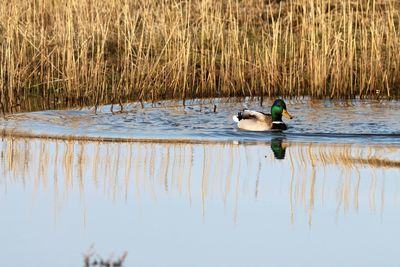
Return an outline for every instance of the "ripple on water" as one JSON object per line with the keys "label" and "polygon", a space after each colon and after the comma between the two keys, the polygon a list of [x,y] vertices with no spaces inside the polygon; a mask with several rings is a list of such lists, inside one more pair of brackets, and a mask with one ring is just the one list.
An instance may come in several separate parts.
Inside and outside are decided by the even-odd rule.
{"label": "ripple on water", "polygon": [[[129,104],[124,112],[110,113],[110,106],[104,106],[95,114],[91,109],[54,111],[47,111],[16,114],[0,121],[3,133],[35,136],[81,138],[149,139],[179,139],[201,141],[243,141],[262,142],[277,138],[283,138],[291,141],[349,143],[377,143],[400,144],[400,102],[396,101],[361,100],[344,101],[322,100],[287,100],[288,110],[294,115],[294,119],[288,122],[289,128],[285,133],[267,132],[248,132],[237,129],[235,123],[231,120],[232,116],[245,107],[260,110],[259,102],[248,99],[241,101],[232,102],[226,99],[215,99],[213,100],[193,101],[185,106],[172,102],[164,102],[154,107],[147,105],[142,109],[139,104]],[[272,100],[267,100],[264,104],[263,111],[268,113]],[[217,105],[217,112],[213,112],[213,104]]]}

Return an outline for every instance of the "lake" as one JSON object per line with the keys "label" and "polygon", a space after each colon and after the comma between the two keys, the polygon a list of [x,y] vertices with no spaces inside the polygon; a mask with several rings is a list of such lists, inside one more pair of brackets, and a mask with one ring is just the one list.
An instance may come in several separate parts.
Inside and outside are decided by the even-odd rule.
{"label": "lake", "polygon": [[[3,264],[9,266],[84,266],[84,255],[92,248],[93,253],[107,259],[128,253],[124,266],[400,266],[397,247],[400,229],[400,103],[395,101],[363,100],[351,101],[287,100],[288,111],[296,118],[288,122],[289,130],[283,133],[257,133],[237,130],[231,117],[243,107],[260,108],[257,101],[246,99],[242,102],[217,99],[190,102],[185,107],[175,102],[148,103],[143,109],[137,104],[127,105],[122,113],[111,113],[109,105],[95,112],[89,109],[14,114],[0,121],[3,137],[0,143],[0,166],[1,256]],[[268,110],[271,102],[266,101],[264,110]]]}

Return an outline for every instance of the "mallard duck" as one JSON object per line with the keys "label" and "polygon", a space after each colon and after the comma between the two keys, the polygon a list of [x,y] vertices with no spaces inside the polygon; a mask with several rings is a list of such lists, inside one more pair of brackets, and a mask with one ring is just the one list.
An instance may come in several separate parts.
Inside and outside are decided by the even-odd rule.
{"label": "mallard duck", "polygon": [[235,116],[233,116],[233,120],[237,122],[238,128],[251,131],[258,131],[281,130],[286,130],[287,128],[286,124],[282,120],[282,115],[289,119],[293,118],[286,109],[286,105],[284,101],[280,99],[276,99],[271,108],[271,114],[267,114],[262,112],[245,109],[241,112],[240,112]]}

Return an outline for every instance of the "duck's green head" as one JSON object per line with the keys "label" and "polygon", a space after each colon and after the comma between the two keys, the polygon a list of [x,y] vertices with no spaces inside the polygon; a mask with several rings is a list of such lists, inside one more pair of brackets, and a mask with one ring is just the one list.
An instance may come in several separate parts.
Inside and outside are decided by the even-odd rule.
{"label": "duck's green head", "polygon": [[292,117],[288,112],[286,109],[286,105],[284,101],[280,99],[276,99],[278,100],[275,100],[271,108],[271,112],[272,120],[275,121],[282,121],[282,115],[289,119],[292,119]]}

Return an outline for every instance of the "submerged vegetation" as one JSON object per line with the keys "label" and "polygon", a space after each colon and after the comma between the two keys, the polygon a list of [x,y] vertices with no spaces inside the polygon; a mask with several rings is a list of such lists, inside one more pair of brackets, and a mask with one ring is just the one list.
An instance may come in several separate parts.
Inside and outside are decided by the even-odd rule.
{"label": "submerged vegetation", "polygon": [[83,255],[84,257],[84,267],[93,267],[97,266],[102,267],[121,267],[123,266],[128,253],[124,252],[121,256],[115,259],[113,254],[107,259],[105,259],[98,255],[95,251],[93,246],[91,246],[87,252]]}
{"label": "submerged vegetation", "polygon": [[252,96],[269,97],[280,96],[295,97],[300,96],[342,98],[365,97],[377,97],[398,98],[400,94],[400,3],[395,0],[316,0],[215,1],[175,0],[106,1],[80,0],[41,0],[27,1],[12,0],[3,2],[0,6],[0,107],[4,113],[20,110],[57,108],[62,106],[89,105],[95,106],[106,103],[122,103],[130,100],[153,101],[160,99],[235,96]]}

